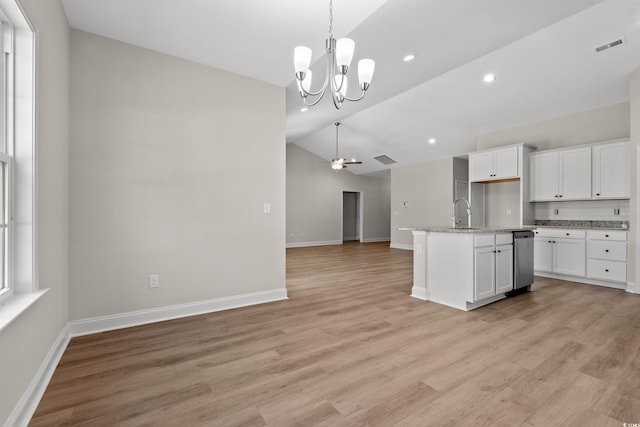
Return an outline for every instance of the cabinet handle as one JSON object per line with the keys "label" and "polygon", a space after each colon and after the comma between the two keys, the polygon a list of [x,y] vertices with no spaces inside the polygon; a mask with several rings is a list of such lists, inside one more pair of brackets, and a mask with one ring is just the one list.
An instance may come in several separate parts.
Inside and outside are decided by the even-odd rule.
{"label": "cabinet handle", "polygon": [[609,269],[605,269],[605,272],[609,272]]}
{"label": "cabinet handle", "polygon": [[501,250],[496,251],[499,253],[501,253]]}
{"label": "cabinet handle", "polygon": [[600,193],[596,193],[596,196],[600,196]]}
{"label": "cabinet handle", "polygon": [[557,243],[555,242],[557,241],[552,241],[553,244]]}
{"label": "cabinet handle", "polygon": [[606,234],[605,237],[608,238],[609,236],[610,235]]}
{"label": "cabinet handle", "polygon": [[556,195],[553,197],[557,198],[560,196]]}
{"label": "cabinet handle", "polygon": [[552,242],[553,241],[549,241],[547,242],[551,244]]}
{"label": "cabinet handle", "polygon": [[605,249],[605,252],[607,253],[610,251],[607,249]]}
{"label": "cabinet handle", "polygon": [[557,196],[560,197],[560,198],[564,196],[562,195]]}
{"label": "cabinet handle", "polygon": [[570,236],[570,233],[566,233],[567,236]]}

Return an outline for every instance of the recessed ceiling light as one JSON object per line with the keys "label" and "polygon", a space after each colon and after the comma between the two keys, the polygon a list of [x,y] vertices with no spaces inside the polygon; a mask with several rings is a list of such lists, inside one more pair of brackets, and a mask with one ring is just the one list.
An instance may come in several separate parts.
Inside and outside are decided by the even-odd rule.
{"label": "recessed ceiling light", "polygon": [[403,59],[404,62],[409,62],[415,59],[416,55],[414,54],[407,54]]}
{"label": "recessed ceiling light", "polygon": [[484,76],[483,81],[486,83],[491,83],[495,81],[495,75],[491,73],[489,73]]}
{"label": "recessed ceiling light", "polygon": [[303,112],[307,112],[308,110],[308,108],[306,107],[304,107],[299,111]]}
{"label": "recessed ceiling light", "polygon": [[429,138],[428,142],[430,143],[428,144],[434,144],[436,143],[436,139],[432,137],[433,138]]}

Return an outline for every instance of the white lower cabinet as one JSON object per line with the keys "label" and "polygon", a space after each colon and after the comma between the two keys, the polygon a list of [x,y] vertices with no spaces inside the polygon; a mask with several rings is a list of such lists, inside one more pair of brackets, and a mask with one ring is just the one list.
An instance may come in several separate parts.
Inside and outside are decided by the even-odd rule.
{"label": "white lower cabinet", "polygon": [[586,253],[585,236],[584,230],[562,229],[539,229],[535,231],[534,246],[534,271],[547,272],[575,276],[585,276]]}
{"label": "white lower cabinet", "polygon": [[587,278],[597,279],[615,282],[626,282],[627,258],[627,232],[623,231],[605,231],[593,230],[588,232],[588,247]]}
{"label": "white lower cabinet", "polygon": [[553,264],[554,272],[561,274],[565,274],[575,276],[585,276],[585,261],[586,247],[584,239],[572,239],[558,238],[553,240],[554,249]]}
{"label": "white lower cabinet", "polygon": [[[543,276],[549,273],[564,276],[571,276],[570,279],[583,278],[583,282],[610,286],[607,282],[626,283],[627,259],[627,232],[620,230],[597,230],[553,229],[538,228],[535,232],[534,247],[534,272]],[[620,287],[618,284],[612,287]]]}
{"label": "white lower cabinet", "polygon": [[478,301],[510,291],[513,287],[513,256],[512,233],[492,235],[481,235],[475,237],[474,246],[474,300]]}

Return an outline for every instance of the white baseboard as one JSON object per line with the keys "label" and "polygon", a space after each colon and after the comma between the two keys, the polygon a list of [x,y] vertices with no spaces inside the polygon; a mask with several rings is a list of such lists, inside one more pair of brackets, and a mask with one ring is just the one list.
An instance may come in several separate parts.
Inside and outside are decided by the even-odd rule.
{"label": "white baseboard", "polygon": [[264,291],[195,302],[118,314],[86,319],[76,320],[69,322],[69,333],[71,337],[79,336],[151,323],[219,311],[253,305],[287,299],[287,292],[286,288]]}
{"label": "white baseboard", "polygon": [[65,326],[56,339],[28,387],[4,424],[5,426],[18,427],[27,426],[36,410],[39,403],[60,360],[70,340],[68,326]]}
{"label": "white baseboard", "polygon": [[628,282],[627,284],[626,291],[632,293],[636,294],[640,294],[640,287],[639,285],[633,282]]}
{"label": "white baseboard", "polygon": [[332,241],[328,241],[310,242],[286,243],[286,248],[310,247],[317,246],[337,245],[341,245],[343,242],[340,240],[336,240]]}
{"label": "white baseboard", "polygon": [[404,244],[392,243],[390,245],[391,248],[398,249],[409,250],[413,251],[413,245],[408,244]]}
{"label": "white baseboard", "polygon": [[381,237],[379,238],[367,238],[363,239],[363,243],[367,243],[382,242],[390,241],[390,238],[388,237]]}
{"label": "white baseboard", "polygon": [[413,286],[411,292],[411,297],[412,297],[423,300],[427,300],[426,291],[424,288],[417,287]]}

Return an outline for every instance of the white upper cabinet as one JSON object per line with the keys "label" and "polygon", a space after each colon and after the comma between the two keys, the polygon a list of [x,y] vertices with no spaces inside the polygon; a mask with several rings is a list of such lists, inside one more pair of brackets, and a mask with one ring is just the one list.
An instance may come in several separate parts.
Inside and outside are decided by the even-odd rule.
{"label": "white upper cabinet", "polygon": [[529,156],[530,174],[530,201],[549,201],[582,200],[591,198],[591,147],[584,147],[574,149],[534,153]]}
{"label": "white upper cabinet", "polygon": [[587,199],[591,198],[591,147],[559,151],[559,199],[563,200],[570,199]]}
{"label": "white upper cabinet", "polygon": [[469,154],[469,181],[474,182],[487,181],[504,179],[519,178],[518,155],[519,146],[511,147],[498,149]]}
{"label": "white upper cabinet", "polygon": [[548,152],[542,153],[531,154],[529,158],[530,166],[530,196],[531,200],[557,200],[558,192],[558,152]]}
{"label": "white upper cabinet", "polygon": [[630,156],[628,142],[621,142],[617,143],[612,143],[592,146],[593,176],[592,197],[598,199],[616,198],[625,199],[630,198],[630,177],[629,173],[630,165]]}

